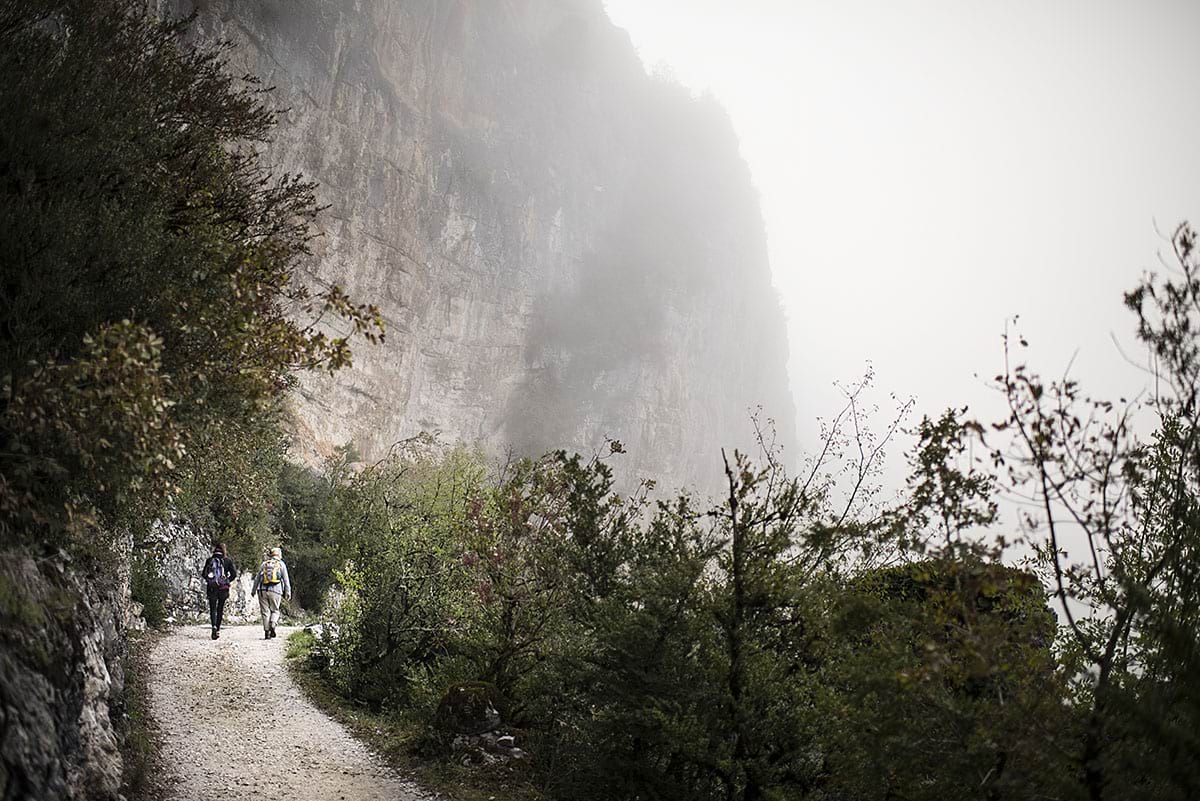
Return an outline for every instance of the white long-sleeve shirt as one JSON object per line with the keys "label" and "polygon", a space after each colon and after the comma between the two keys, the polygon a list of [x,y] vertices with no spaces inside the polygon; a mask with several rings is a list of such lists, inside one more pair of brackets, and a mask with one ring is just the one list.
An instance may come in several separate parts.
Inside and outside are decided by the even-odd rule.
{"label": "white long-sleeve shirt", "polygon": [[272,592],[281,594],[287,597],[291,597],[291,589],[289,573],[286,563],[281,559],[276,560],[280,566],[280,582],[272,585],[263,585],[262,578],[266,567],[267,561],[261,563],[255,577],[252,593],[263,592]]}

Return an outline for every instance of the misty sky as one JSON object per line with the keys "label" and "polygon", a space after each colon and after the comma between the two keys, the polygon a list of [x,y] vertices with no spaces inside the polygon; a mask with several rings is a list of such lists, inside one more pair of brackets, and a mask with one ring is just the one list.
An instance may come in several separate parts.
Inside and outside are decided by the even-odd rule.
{"label": "misty sky", "polygon": [[836,407],[831,381],[853,379],[872,360],[883,404],[889,392],[916,396],[919,410],[933,415],[945,406],[968,404],[983,414],[995,409],[996,397],[982,383],[1003,366],[1000,339],[1006,316],[1020,313],[1033,360],[1046,374],[1060,374],[1078,348],[1072,373],[1104,394],[1137,391],[1145,379],[1122,362],[1109,335],[1132,347],[1132,318],[1122,309],[1121,296],[1166,248],[1165,236],[1184,218],[1200,222],[1200,108],[1194,97],[1200,72],[1200,2],[1016,0],[1003,3],[960,0],[604,0],[614,23],[627,29],[648,67],[663,63],[688,87],[715,94],[729,111],[762,198],[774,278],[789,317],[790,369],[802,435],[811,446],[814,418]]}

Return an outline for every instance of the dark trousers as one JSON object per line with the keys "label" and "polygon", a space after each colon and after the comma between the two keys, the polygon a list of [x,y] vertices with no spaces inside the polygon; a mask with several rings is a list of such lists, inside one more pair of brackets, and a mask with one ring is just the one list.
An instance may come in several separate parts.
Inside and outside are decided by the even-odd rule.
{"label": "dark trousers", "polygon": [[211,626],[216,629],[220,628],[223,617],[224,608],[229,595],[229,588],[222,589],[211,585],[207,587],[207,594],[210,616]]}

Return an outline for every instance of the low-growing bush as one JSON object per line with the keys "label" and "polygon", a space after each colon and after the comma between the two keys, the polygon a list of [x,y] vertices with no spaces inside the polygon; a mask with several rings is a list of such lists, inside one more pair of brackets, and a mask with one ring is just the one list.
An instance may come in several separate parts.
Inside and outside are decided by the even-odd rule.
{"label": "low-growing bush", "polygon": [[[478,723],[518,732],[539,784],[552,798],[682,798],[885,797],[871,789],[937,787],[953,795],[969,782],[965,765],[930,786],[925,770],[940,750],[918,761],[894,739],[899,712],[926,714],[931,728],[946,734],[955,726],[988,730],[1004,707],[990,690],[1018,693],[1021,704],[1039,704],[1053,686],[1036,680],[1053,673],[1040,586],[1027,575],[957,557],[882,570],[860,556],[888,537],[886,521],[832,531],[835,509],[825,481],[796,482],[767,452],[763,469],[738,456],[727,465],[729,494],[722,504],[698,504],[688,496],[650,502],[644,492],[616,493],[607,456],[588,459],[559,452],[492,473],[478,456],[421,439],[404,444],[391,459],[348,477],[330,490],[327,535],[340,561],[336,640],[327,641],[327,675],[340,692],[374,708],[395,711],[428,730],[422,749],[449,754],[448,712],[469,688],[484,688],[498,720]],[[979,676],[972,672],[982,653],[1007,655],[1003,672]],[[982,740],[970,753],[979,761],[1006,759],[998,745]]]}

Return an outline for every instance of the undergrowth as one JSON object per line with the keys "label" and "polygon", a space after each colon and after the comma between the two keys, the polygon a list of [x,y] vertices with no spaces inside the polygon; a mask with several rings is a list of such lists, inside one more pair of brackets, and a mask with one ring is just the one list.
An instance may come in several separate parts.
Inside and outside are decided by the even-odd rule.
{"label": "undergrowth", "polygon": [[457,763],[448,755],[430,755],[427,746],[429,738],[424,726],[398,714],[375,710],[348,700],[333,689],[314,663],[312,654],[317,641],[310,632],[297,631],[288,638],[286,652],[289,673],[311,702],[344,726],[395,769],[424,787],[454,801],[543,801],[543,797],[524,775],[522,763],[511,763],[488,766],[468,766]]}
{"label": "undergrowth", "polygon": [[158,798],[156,777],[159,752],[160,738],[150,711],[149,682],[149,655],[162,632],[151,629],[143,632],[130,633],[124,665],[125,682],[123,699],[125,714],[122,752],[123,764],[122,794],[130,801],[150,801]]}

